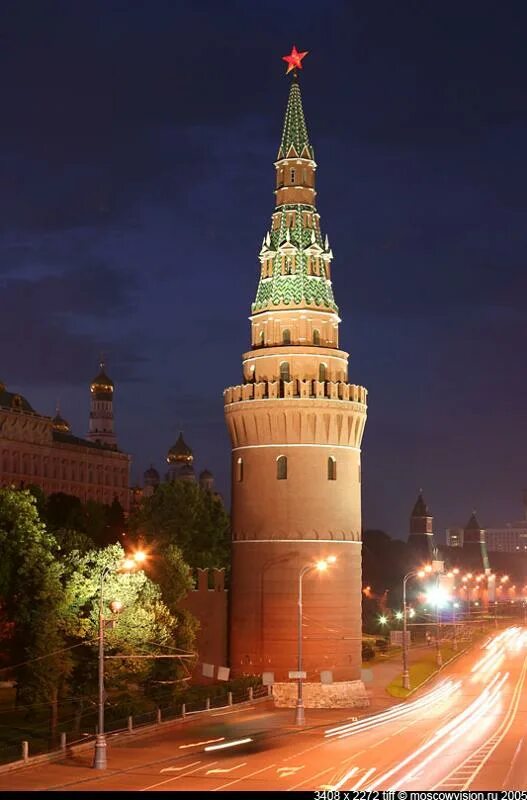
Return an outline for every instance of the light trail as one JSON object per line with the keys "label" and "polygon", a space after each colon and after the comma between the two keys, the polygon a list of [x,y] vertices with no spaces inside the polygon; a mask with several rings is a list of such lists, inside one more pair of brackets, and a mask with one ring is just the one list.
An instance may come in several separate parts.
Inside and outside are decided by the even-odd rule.
{"label": "light trail", "polygon": [[[508,672],[504,676],[496,675],[489,684],[473,702],[459,714],[436,732],[431,739],[416,750],[365,788],[370,791],[383,784],[420,756],[434,748],[433,752],[412,768],[401,780],[406,788],[403,780],[409,781],[415,777],[415,772],[422,769],[427,764],[475,724],[481,717],[488,713],[493,705],[499,700],[501,689],[508,677]],[[395,785],[389,790],[396,790]],[[439,745],[441,739],[445,740]]]}
{"label": "light trail", "polygon": [[409,703],[400,704],[391,709],[362,719],[354,722],[325,730],[325,738],[336,737],[340,739],[345,738],[396,720],[433,703],[439,703],[450,698],[461,686],[461,681],[454,682],[450,680],[441,684],[435,689],[416,700]]}
{"label": "light trail", "polygon": [[254,740],[250,737],[241,739],[229,741],[222,744],[215,745],[211,745],[204,748],[204,751],[207,752],[225,749],[243,744],[252,742]]}

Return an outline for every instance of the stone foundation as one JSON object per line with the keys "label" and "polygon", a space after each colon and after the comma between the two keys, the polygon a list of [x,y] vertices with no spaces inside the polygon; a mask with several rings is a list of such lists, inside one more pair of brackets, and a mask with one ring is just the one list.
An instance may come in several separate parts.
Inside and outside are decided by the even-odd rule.
{"label": "stone foundation", "polygon": [[[303,684],[303,700],[305,708],[361,708],[369,706],[369,697],[363,682],[359,680],[354,681],[338,682],[327,684],[307,682]],[[272,688],[275,707],[295,707],[297,698],[297,682],[285,682],[283,683],[275,683]]]}

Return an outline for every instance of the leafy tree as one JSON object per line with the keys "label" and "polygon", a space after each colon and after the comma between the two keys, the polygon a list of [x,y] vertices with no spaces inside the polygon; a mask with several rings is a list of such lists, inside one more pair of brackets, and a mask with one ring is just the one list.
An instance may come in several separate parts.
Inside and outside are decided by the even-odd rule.
{"label": "leafy tree", "polygon": [[53,531],[62,528],[82,531],[86,531],[83,509],[81,501],[78,497],[61,492],[53,493],[48,497],[43,515],[43,520],[49,529]]}
{"label": "leafy tree", "polygon": [[[177,617],[171,612],[163,600],[160,588],[143,571],[123,572],[121,567],[125,554],[119,543],[100,550],[92,550],[82,556],[75,552],[66,561],[66,628],[71,641],[81,645],[73,651],[75,660],[71,681],[74,694],[80,697],[77,712],[77,724],[83,711],[86,696],[95,695],[97,676],[97,649],[99,614],[100,579],[104,569],[108,571],[103,583],[104,594],[103,612],[107,620],[113,618],[115,625],[105,629],[105,653],[113,655],[143,655],[176,654],[178,650],[191,651],[194,645],[193,629],[187,625],[179,625]],[[142,685],[149,696],[155,696],[159,673],[164,674],[164,679],[176,683],[182,675],[182,665],[178,659],[162,659],[162,668],[154,658],[132,659],[110,659],[105,665],[106,683],[114,697],[127,695],[130,683]],[[181,575],[174,575],[174,582],[184,593],[191,586],[187,568],[180,560]],[[122,610],[116,615],[112,615],[110,604],[116,599],[122,604]]]}
{"label": "leafy tree", "polygon": [[229,518],[220,500],[196,483],[178,480],[161,484],[151,497],[145,499],[141,506],[130,521],[130,528],[155,543],[155,549],[161,554],[168,545],[177,545],[185,562],[192,567],[222,567],[228,565],[229,545]]}
{"label": "leafy tree", "polygon": [[9,642],[10,662],[14,665],[17,684],[17,701],[34,702],[42,700],[51,704],[52,731],[56,730],[59,694],[71,671],[71,660],[67,652],[62,652],[65,645],[62,621],[64,595],[61,583],[61,567],[55,558],[56,542],[38,517],[35,498],[27,491],[0,489],[0,550],[2,554],[0,561],[0,594],[5,614],[13,626],[13,634]]}

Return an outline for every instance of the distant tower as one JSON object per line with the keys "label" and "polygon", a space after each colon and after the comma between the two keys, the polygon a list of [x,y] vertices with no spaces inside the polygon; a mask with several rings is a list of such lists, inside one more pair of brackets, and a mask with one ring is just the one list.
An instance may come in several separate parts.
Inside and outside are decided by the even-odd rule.
{"label": "distant tower", "polygon": [[209,470],[205,469],[200,473],[199,478],[199,483],[201,488],[208,491],[212,493],[214,490],[214,478],[212,474]]}
{"label": "distant tower", "polygon": [[101,360],[99,373],[90,384],[91,402],[89,425],[88,440],[117,449],[117,443],[114,429],[113,402],[114,384],[105,371],[105,363]]}
{"label": "distant tower", "polygon": [[160,481],[160,476],[158,471],[151,464],[150,468],[145,471],[144,476],[144,489],[143,494],[146,498],[152,496],[156,489],[159,485]]}
{"label": "distant tower", "polygon": [[481,527],[477,519],[475,510],[473,511],[469,520],[464,529],[463,550],[471,554],[474,568],[482,568],[485,570],[490,570],[490,565],[487,550],[485,532]]}
{"label": "distant tower", "polygon": [[410,519],[410,529],[408,541],[409,546],[413,549],[418,559],[427,562],[432,559],[434,543],[433,530],[433,517],[430,513],[425,501],[421,490],[412,511]]}
{"label": "distant tower", "polygon": [[260,251],[260,278],[251,318],[251,350],[243,355],[243,384],[224,391],[225,414],[232,445],[232,577],[230,643],[230,665],[233,676],[272,672],[276,682],[288,682],[290,670],[296,670],[298,634],[296,620],[300,568],[332,554],[338,561],[325,575],[312,571],[304,579],[304,666],[308,682],[319,684],[321,671],[331,671],[334,681],[352,681],[361,677],[361,442],[366,419],[366,389],[348,383],[348,353],[339,348],[339,316],[333,293],[330,267],[333,254],[321,229],[316,203],[314,154],[308,135],[297,78],[292,79],[281,142],[276,163],[276,206]]}
{"label": "distant tower", "polygon": [[195,474],[193,466],[193,454],[191,448],[185,443],[181,431],[176,442],[169,450],[167,456],[167,461],[169,468],[166,477],[168,481],[182,480],[195,481]]}
{"label": "distant tower", "polygon": [[70,424],[61,416],[60,411],[59,403],[57,401],[56,412],[55,416],[52,420],[52,425],[53,431],[60,433],[69,434],[71,430]]}

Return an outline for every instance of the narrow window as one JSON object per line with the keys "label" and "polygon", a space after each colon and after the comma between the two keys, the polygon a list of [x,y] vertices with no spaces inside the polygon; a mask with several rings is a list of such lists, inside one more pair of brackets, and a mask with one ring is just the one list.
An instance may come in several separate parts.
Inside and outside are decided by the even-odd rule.
{"label": "narrow window", "polygon": [[236,471],[237,481],[239,482],[243,481],[243,460],[240,456],[237,460],[236,465]]}
{"label": "narrow window", "polygon": [[259,342],[260,346],[263,346],[265,343],[265,334],[263,330],[261,330],[259,336]]}
{"label": "narrow window", "polygon": [[319,381],[324,383],[327,379],[327,365],[323,363],[322,362],[319,366]]}
{"label": "narrow window", "polygon": [[290,345],[291,343],[291,338],[290,331],[287,329],[283,331],[282,336],[282,341],[284,345]]}
{"label": "narrow window", "polygon": [[282,455],[277,458],[277,480],[283,480],[287,479],[287,457]]}
{"label": "narrow window", "polygon": [[294,184],[295,182],[295,169],[291,169],[291,184]]}
{"label": "narrow window", "polygon": [[321,345],[320,344],[320,333],[317,329],[313,330],[313,344],[317,346]]}
{"label": "narrow window", "polygon": [[280,380],[285,381],[290,381],[290,374],[289,363],[287,362],[281,362],[280,365]]}
{"label": "narrow window", "polygon": [[331,455],[328,459],[328,466],[327,464],[328,472],[328,480],[336,480],[336,459]]}

